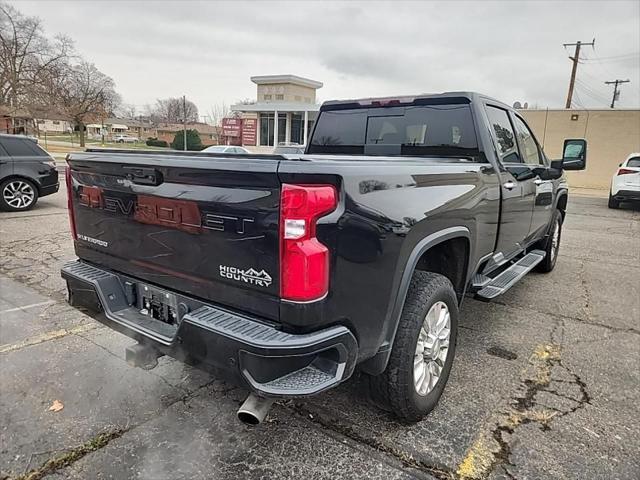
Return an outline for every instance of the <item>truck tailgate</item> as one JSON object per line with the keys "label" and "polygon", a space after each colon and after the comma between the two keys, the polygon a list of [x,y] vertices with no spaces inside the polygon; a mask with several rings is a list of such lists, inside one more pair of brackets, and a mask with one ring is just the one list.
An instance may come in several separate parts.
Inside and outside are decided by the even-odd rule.
{"label": "truck tailgate", "polygon": [[279,288],[279,218],[280,185],[277,174],[279,158],[247,156],[213,157],[200,155],[105,152],[89,152],[70,155],[71,204],[74,213],[76,230],[75,247],[78,257],[86,261],[136,277],[153,284],[221,304],[258,314],[271,320],[278,320]]}

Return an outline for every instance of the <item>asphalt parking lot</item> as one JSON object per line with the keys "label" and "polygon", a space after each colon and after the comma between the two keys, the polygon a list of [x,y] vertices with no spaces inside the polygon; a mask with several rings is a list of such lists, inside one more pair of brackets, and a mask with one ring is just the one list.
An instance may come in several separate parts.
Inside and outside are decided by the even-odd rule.
{"label": "asphalt parking lot", "polygon": [[[132,368],[124,362],[124,349],[133,341],[104,327],[65,304],[65,287],[59,276],[60,265],[73,257],[63,189],[58,194],[43,199],[35,210],[19,214],[0,214],[0,478],[23,479],[192,479],[209,478],[222,479],[451,478],[470,479],[605,478],[634,479],[640,476],[640,415],[638,409],[640,390],[640,211],[607,209],[605,198],[571,196],[557,268],[550,275],[530,274],[497,302],[488,304],[467,300],[463,306],[456,361],[446,391],[437,409],[421,423],[411,426],[402,425],[367,401],[365,382],[357,376],[333,391],[308,400],[277,402],[264,425],[249,427],[236,421],[235,412],[247,393],[165,357],[151,372]],[[58,411],[49,410],[56,400],[64,407]]]}

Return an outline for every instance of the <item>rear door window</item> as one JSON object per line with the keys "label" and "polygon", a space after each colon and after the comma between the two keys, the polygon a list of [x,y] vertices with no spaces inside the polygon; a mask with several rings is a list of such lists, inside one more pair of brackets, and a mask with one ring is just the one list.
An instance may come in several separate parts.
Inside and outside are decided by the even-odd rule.
{"label": "rear door window", "polygon": [[1,137],[0,142],[9,155],[15,158],[39,156],[47,157],[49,155],[34,142],[28,139],[5,137]]}
{"label": "rear door window", "polygon": [[496,146],[501,159],[505,163],[522,163],[515,138],[515,134],[508,115],[507,111],[500,108],[487,105],[486,110],[492,128],[496,138]]}
{"label": "rear door window", "polygon": [[518,116],[514,115],[514,120],[516,132],[521,154],[525,163],[529,165],[539,165],[543,163],[537,143],[533,134],[526,124]]}
{"label": "rear door window", "polygon": [[466,104],[454,105],[421,105],[402,107],[341,110],[322,112],[317,123],[308,153],[318,153],[419,156],[424,155],[473,155],[479,152],[470,107]]}

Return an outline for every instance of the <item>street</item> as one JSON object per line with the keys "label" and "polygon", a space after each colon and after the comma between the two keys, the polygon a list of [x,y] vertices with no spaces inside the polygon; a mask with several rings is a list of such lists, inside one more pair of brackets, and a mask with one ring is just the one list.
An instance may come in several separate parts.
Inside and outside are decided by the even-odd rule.
{"label": "street", "polygon": [[[66,304],[66,288],[58,273],[63,263],[74,258],[66,210],[66,191],[63,183],[58,194],[42,198],[34,211],[0,214],[0,408],[3,414],[0,436],[0,479],[101,479],[292,478],[325,479],[348,478],[391,479],[606,478],[635,479],[640,473],[640,418],[637,400],[640,396],[640,298],[636,295],[640,273],[640,212],[630,209],[608,210],[605,198],[570,196],[558,263],[552,274],[531,274],[492,304],[466,299],[463,304],[457,354],[446,391],[435,411],[417,425],[403,425],[368,401],[366,379],[358,374],[335,390],[304,400],[276,402],[265,424],[252,428],[237,421],[235,412],[248,393],[166,357],[152,371],[131,368],[124,360],[125,347],[134,341],[99,324]],[[50,410],[56,400],[64,407]]]}

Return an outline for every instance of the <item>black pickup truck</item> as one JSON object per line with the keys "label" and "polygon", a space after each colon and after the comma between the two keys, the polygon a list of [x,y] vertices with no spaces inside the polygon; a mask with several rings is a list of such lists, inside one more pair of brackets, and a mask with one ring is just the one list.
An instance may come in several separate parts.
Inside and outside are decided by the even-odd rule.
{"label": "black pickup truck", "polygon": [[434,408],[446,384],[454,357],[460,304],[465,295],[488,301],[503,293],[534,268],[549,273],[556,263],[568,192],[562,170],[586,168],[586,142],[580,139],[565,140],[563,160],[549,161],[522,116],[504,104],[473,92],[392,98],[324,102],[305,153],[290,156],[93,150],[69,155],[66,179],[71,227],[78,260],[62,267],[72,305],[88,309],[96,319],[139,341],[125,352],[130,364],[152,369],[160,355],[169,355],[201,368],[217,372],[253,391],[239,412],[240,419],[255,423],[262,421],[273,399],[317,394],[348,379],[357,367],[370,377],[372,394],[403,421],[417,421]]}

